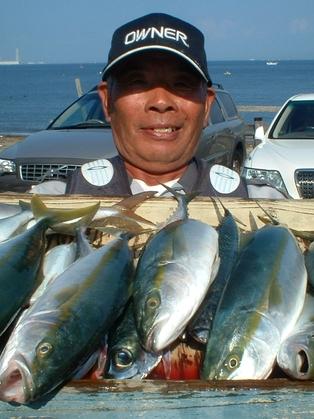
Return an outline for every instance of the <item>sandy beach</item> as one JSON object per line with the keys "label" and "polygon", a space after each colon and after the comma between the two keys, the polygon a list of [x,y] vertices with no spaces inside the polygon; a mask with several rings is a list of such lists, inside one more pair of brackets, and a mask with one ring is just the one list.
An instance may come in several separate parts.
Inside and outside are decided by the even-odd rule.
{"label": "sandy beach", "polygon": [[1,151],[17,142],[22,140],[26,136],[10,135],[0,135],[0,151]]}

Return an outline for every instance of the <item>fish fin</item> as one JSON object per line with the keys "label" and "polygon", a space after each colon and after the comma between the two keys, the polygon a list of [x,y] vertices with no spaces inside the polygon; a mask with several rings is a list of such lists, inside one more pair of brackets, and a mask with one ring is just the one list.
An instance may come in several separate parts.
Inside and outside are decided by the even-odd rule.
{"label": "fish fin", "polygon": [[254,217],[254,216],[251,211],[249,211],[249,215],[250,227],[251,231],[256,231],[258,230],[258,226]]}
{"label": "fish fin", "polygon": [[233,217],[233,218],[236,222],[244,227],[247,225],[238,218],[231,213],[226,207],[223,203],[221,199],[216,195],[215,198],[211,197],[211,198],[213,202],[217,199],[224,210],[225,217],[229,215]]}
{"label": "fish fin", "polygon": [[171,367],[171,351],[169,348],[163,352],[161,360],[165,375],[166,380],[169,380],[171,377],[172,368]]}
{"label": "fish fin", "polygon": [[167,191],[171,193],[178,203],[177,207],[164,222],[157,224],[158,230],[162,229],[164,227],[172,222],[179,220],[188,219],[188,203],[198,195],[198,192],[194,192],[186,194],[179,192],[175,189],[168,186],[162,183],[160,183]]}
{"label": "fish fin", "polygon": [[128,210],[124,210],[122,214],[122,216],[126,216],[129,218],[134,220],[135,221],[153,226],[156,226],[156,224],[144,218],[137,214],[132,211]]}
{"label": "fish fin", "polygon": [[123,200],[112,206],[114,207],[120,209],[126,210],[124,209],[133,210],[146,200],[153,197],[156,193],[156,191],[144,191],[146,192],[141,192],[123,199]]}
{"label": "fish fin", "polygon": [[243,249],[251,240],[253,237],[255,233],[254,231],[251,231],[243,233],[240,236],[240,241],[239,250]]}
{"label": "fish fin", "polygon": [[[263,207],[258,201],[259,200],[255,200],[255,202],[257,205],[264,213],[269,219],[272,224],[274,225],[278,225],[280,224],[278,220],[268,211],[264,208]],[[260,216],[257,217],[260,219],[264,222]]]}
{"label": "fish fin", "polygon": [[77,228],[76,227],[75,234],[77,246],[76,247],[76,255],[75,259],[77,259],[87,255],[91,253],[94,249],[90,242],[89,241],[86,235],[86,226],[82,226]]}

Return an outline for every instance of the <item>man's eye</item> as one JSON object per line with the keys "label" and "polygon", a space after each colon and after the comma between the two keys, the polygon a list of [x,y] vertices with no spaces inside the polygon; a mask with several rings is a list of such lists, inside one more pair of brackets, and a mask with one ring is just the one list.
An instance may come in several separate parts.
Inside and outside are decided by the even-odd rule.
{"label": "man's eye", "polygon": [[129,86],[145,85],[146,83],[146,82],[145,78],[139,76],[133,75],[135,76],[130,76],[124,80],[124,84],[125,84]]}
{"label": "man's eye", "polygon": [[174,82],[176,83],[174,84],[176,88],[191,88],[191,84],[186,81],[176,81],[178,82]]}

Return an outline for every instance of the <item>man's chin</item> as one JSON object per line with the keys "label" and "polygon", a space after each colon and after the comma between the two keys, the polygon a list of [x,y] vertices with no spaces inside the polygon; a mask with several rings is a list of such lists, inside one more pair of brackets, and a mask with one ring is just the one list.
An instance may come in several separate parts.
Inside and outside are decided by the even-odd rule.
{"label": "man's chin", "polygon": [[141,173],[146,174],[152,176],[161,177],[169,175],[173,178],[178,178],[182,175],[186,168],[188,164],[187,162],[182,163],[176,160],[174,161],[168,157],[168,159],[164,158],[164,159],[160,158],[155,160],[136,162],[135,163],[128,161],[125,162],[126,168],[128,172],[133,178],[137,178]]}

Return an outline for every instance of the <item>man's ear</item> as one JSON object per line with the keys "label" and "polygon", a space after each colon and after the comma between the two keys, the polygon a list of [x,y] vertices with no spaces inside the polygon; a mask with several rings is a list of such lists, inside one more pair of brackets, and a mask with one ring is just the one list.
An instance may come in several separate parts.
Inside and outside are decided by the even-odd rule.
{"label": "man's ear", "polygon": [[102,81],[102,82],[99,83],[97,87],[98,95],[99,95],[103,110],[106,120],[109,124],[111,122],[111,118],[110,114],[111,114],[110,108],[109,97],[108,86],[107,82]]}
{"label": "man's ear", "polygon": [[203,128],[207,127],[209,123],[209,118],[212,105],[215,99],[215,93],[213,89],[209,88],[207,88],[207,92],[205,104],[205,113],[204,117]]}

